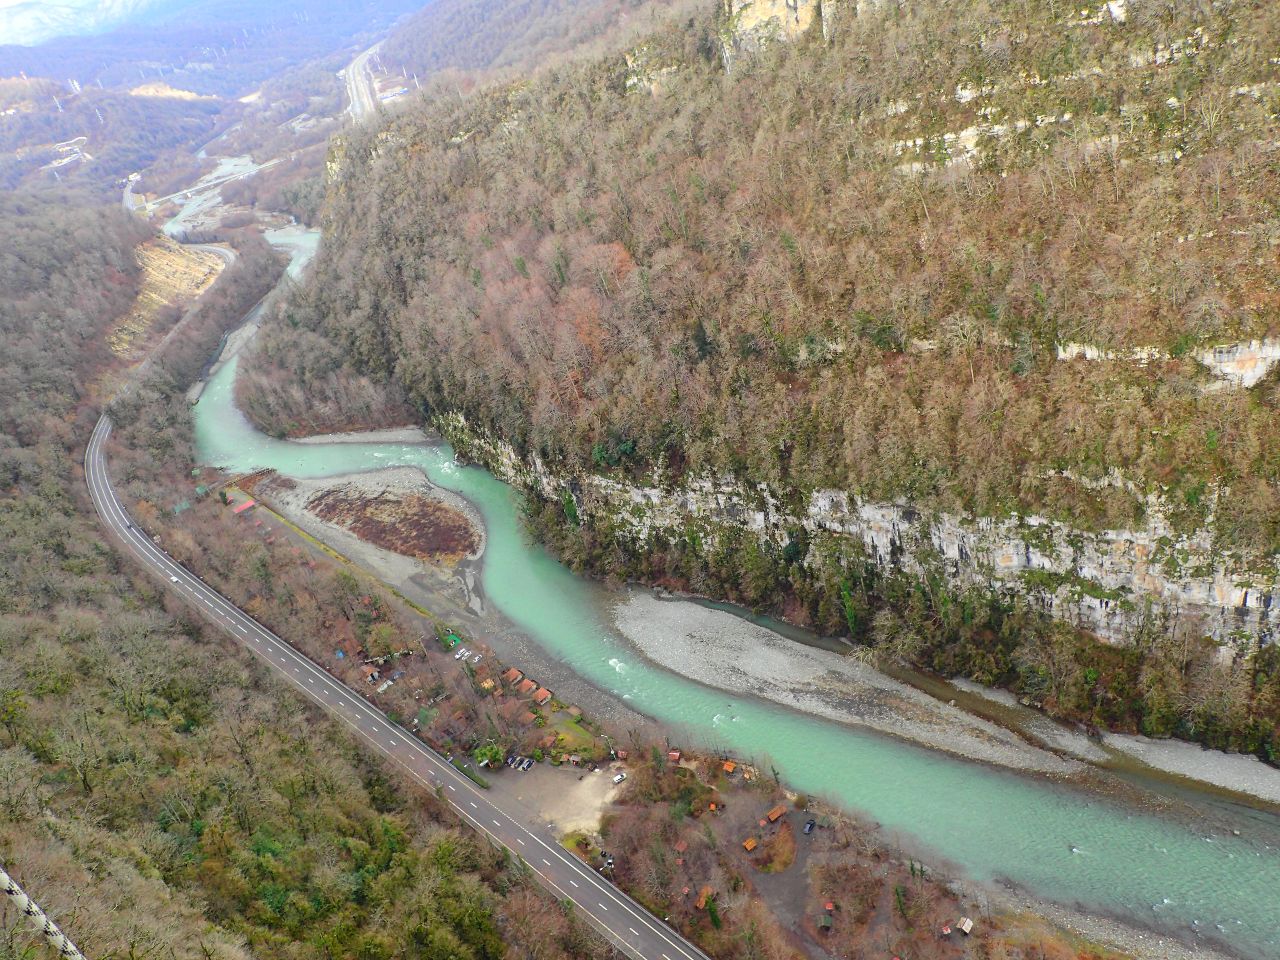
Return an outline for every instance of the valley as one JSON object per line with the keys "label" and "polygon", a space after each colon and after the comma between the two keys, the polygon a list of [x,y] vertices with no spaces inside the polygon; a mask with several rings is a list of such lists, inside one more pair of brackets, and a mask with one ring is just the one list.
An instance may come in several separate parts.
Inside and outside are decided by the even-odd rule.
{"label": "valley", "polygon": [[[17,241],[0,270],[0,480],[0,861],[88,955],[588,960],[961,960],[1259,960],[1280,952],[1273,916],[1280,871],[1278,467],[1269,440],[1280,376],[1273,263],[1278,20],[1263,4],[1178,9],[1137,0],[1067,10],[991,0],[903,5],[806,0],[443,0],[420,9],[392,0],[252,11],[237,0],[196,0],[183,27],[159,8],[102,34],[1,50],[1,220]],[[40,932],[6,911],[0,927],[27,956],[43,956]],[[70,78],[39,72],[80,50]]]}

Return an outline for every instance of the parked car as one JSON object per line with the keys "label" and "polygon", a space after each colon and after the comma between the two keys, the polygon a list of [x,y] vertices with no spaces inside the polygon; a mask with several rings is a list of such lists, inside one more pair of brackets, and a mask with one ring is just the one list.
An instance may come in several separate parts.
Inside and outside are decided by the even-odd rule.
{"label": "parked car", "polygon": [[511,755],[506,758],[505,765],[508,767],[513,767],[518,763],[522,762],[522,758],[515,755]]}
{"label": "parked car", "polygon": [[483,654],[475,654],[471,659],[472,664],[479,664],[483,658]]}
{"label": "parked car", "polygon": [[811,818],[806,821],[803,828],[803,833],[807,835],[812,833],[816,825],[816,821]]}
{"label": "parked car", "polygon": [[626,780],[627,776],[625,772],[620,772],[613,777],[613,784],[619,784]]}
{"label": "parked car", "polygon": [[533,768],[535,761],[531,758],[527,758],[521,766],[521,771],[527,771]]}
{"label": "parked car", "polygon": [[469,651],[465,647],[461,647],[455,652],[454,657],[455,660],[460,660],[468,655]]}

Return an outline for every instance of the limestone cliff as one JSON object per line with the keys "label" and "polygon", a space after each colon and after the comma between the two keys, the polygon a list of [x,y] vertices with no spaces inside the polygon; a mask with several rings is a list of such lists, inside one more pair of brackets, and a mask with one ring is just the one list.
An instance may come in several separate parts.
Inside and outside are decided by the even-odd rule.
{"label": "limestone cliff", "polygon": [[838,490],[815,490],[801,510],[781,507],[779,495],[763,486],[749,490],[727,478],[691,478],[681,486],[637,485],[594,474],[577,477],[559,476],[538,458],[524,459],[506,442],[474,432],[459,415],[447,415],[436,424],[462,455],[484,465],[501,479],[549,500],[562,501],[569,495],[583,521],[608,525],[642,550],[656,538],[679,539],[696,530],[698,541],[710,549],[719,533],[733,527],[782,546],[796,527],[856,540],[882,570],[918,571],[923,551],[934,551],[956,586],[982,585],[1000,594],[1021,596],[1041,605],[1052,616],[1073,623],[1113,643],[1124,640],[1148,604],[1177,616],[1182,625],[1232,646],[1272,642],[1280,635],[1280,570],[1251,568],[1215,551],[1207,531],[1181,537],[1170,528],[1158,497],[1148,497],[1148,523],[1144,528],[1086,533],[1043,517],[983,518],[944,514],[926,515],[908,505],[870,502]]}
{"label": "limestone cliff", "polygon": [[722,0],[722,16],[721,41],[726,65],[731,65],[734,58],[739,54],[758,50],[772,42],[790,40],[805,32],[817,17],[826,31],[830,15],[824,8],[837,5],[841,0]]}

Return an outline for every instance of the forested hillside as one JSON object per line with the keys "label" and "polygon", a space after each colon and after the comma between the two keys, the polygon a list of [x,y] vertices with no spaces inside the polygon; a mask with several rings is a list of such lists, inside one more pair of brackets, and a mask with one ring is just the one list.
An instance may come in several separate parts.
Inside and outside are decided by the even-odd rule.
{"label": "forested hillside", "polygon": [[[131,303],[139,274],[131,250],[149,231],[115,206],[100,208],[62,194],[49,202],[25,195],[0,197],[0,397],[0,860],[90,957],[240,958],[429,957],[494,960],[522,951],[548,958],[596,955],[604,951],[480,841],[456,828],[429,796],[405,789],[331,721],[269,678],[264,666],[211,630],[107,545],[88,505],[78,465],[97,413],[84,388],[109,362],[106,334]],[[123,430],[140,442],[130,464],[150,476],[190,477],[189,422],[176,382],[184,376],[163,366],[121,411]],[[44,956],[35,930],[6,903],[4,956]],[[225,295],[202,309],[234,313],[239,307]]]}
{"label": "forested hillside", "polygon": [[[164,96],[141,96],[90,89],[75,97],[52,83],[37,81],[27,84],[12,81],[0,87],[0,110],[11,108],[14,112],[0,118],[0,189],[14,189],[26,177],[38,176],[52,182],[55,168],[59,177],[72,181],[79,179],[113,190],[115,181],[145,168],[174,147],[197,144],[211,137],[228,105],[217,99],[193,99]],[[92,160],[68,158],[73,143]],[[55,104],[55,96],[62,101],[60,110]]]}
{"label": "forested hillside", "polygon": [[[1280,540],[1280,457],[1273,442],[1277,383],[1266,357],[1278,332],[1275,216],[1278,11],[1265,2],[1196,6],[1142,2],[1083,9],[1004,2],[794,6],[807,20],[756,16],[785,4],[708,5],[617,54],[568,64],[530,80],[427,103],[338,145],[332,158],[325,243],[315,275],[251,363],[260,385],[288,369],[311,393],[247,389],[246,404],[267,427],[284,433],[355,371],[403,388],[425,416],[462,415],[469,435],[510,442],[525,461],[545,464],[558,493],[531,508],[535,527],[572,563],[598,572],[665,582],[775,610],[941,669],[1015,686],[1054,711],[1104,725],[1186,737],[1275,757],[1280,701],[1271,652],[1242,635],[1238,656],[1219,657],[1213,644],[1171,642],[1178,610],[1144,613],[1153,596],[1105,588],[1078,572],[1032,568],[1016,581],[1024,600],[956,585],[954,563],[921,549],[916,572],[876,570],[854,545],[789,527],[770,541],[676,521],[646,543],[642,497],[606,516],[579,512],[574,496],[594,477],[678,491],[699,477],[730,484],[752,508],[804,515],[816,491],[836,491],[915,516],[1040,517],[1062,524],[1069,553],[1087,535],[1146,528],[1167,582],[1198,575],[1177,537],[1268,581]],[[1044,619],[1045,596],[1124,612],[1126,648],[1112,651]],[[1053,547],[1043,526],[1017,548],[1029,556]],[[1239,353],[1260,359],[1245,371],[1222,364]],[[1150,582],[1144,553],[1130,583]]]}
{"label": "forested hillside", "polygon": [[433,0],[398,26],[379,49],[382,62],[390,69],[402,68],[424,79],[448,71],[514,75],[544,68],[566,60],[616,49],[633,42],[677,12],[698,8],[698,0]]}
{"label": "forested hillside", "polygon": [[[801,493],[820,486],[986,514],[1036,510],[1089,529],[1141,520],[1143,497],[1106,480],[1115,470],[1140,493],[1165,491],[1191,527],[1206,519],[1211,484],[1228,484],[1216,504],[1222,545],[1268,555],[1280,545],[1270,377],[1252,390],[1216,390],[1191,356],[1195,348],[1267,335],[1277,326],[1272,118],[1276,103],[1276,9],[1260,2],[1211,8],[1132,3],[1127,23],[1093,23],[1043,5],[923,2],[845,18],[829,41],[817,30],[724,68],[715,11],[662,31],[630,52],[458,102],[429,104],[345,145],[331,199],[329,243],[315,284],[297,304],[297,322],[332,329],[370,369],[393,372],[429,410],[457,410],[518,445],[575,469],[720,471]],[[1057,346],[1075,340],[1113,350],[1152,347],[1168,355],[1154,364],[1059,361]],[[977,127],[969,157],[944,135]]]}

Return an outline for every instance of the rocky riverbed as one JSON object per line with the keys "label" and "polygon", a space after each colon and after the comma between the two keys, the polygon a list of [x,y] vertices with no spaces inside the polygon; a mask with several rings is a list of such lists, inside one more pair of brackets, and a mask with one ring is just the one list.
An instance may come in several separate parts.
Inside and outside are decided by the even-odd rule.
{"label": "rocky riverbed", "polygon": [[940,701],[844,655],[799,644],[731,614],[685,601],[659,599],[647,591],[633,590],[618,603],[615,614],[619,631],[647,658],[665,668],[716,688],[752,695],[831,720],[861,726],[968,758],[1026,771],[1063,776],[1083,772],[1085,765],[1031,744],[1005,728]]}

